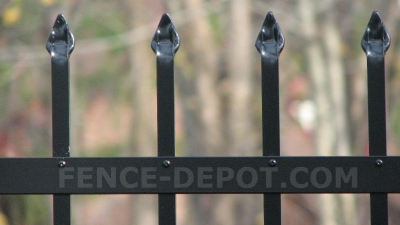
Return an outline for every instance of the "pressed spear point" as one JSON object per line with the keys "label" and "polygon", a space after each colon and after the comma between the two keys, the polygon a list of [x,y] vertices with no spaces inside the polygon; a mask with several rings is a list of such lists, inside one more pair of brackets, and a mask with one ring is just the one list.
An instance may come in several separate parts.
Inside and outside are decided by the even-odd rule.
{"label": "pressed spear point", "polygon": [[[53,28],[49,35],[48,39],[46,43],[46,48],[51,55],[56,50],[55,46],[62,46],[62,45],[66,47],[67,55],[71,54],[74,48],[75,44],[75,40],[73,35],[70,30],[67,22],[65,18],[62,14],[58,14],[58,15],[53,26]],[[57,47],[57,51],[61,51],[61,49]],[[59,54],[64,54],[60,52]]]}
{"label": "pressed spear point", "polygon": [[161,18],[159,23],[159,27],[169,26],[167,25],[172,24],[172,21],[170,17],[167,13],[164,13]]}
{"label": "pressed spear point", "polygon": [[151,43],[151,47],[152,49],[157,55],[164,54],[172,55],[176,53],[179,48],[180,44],[180,41],[179,36],[168,14],[164,13],[160,21],[158,26]]}
{"label": "pressed spear point", "polygon": [[390,45],[390,37],[382,20],[378,12],[375,10],[372,14],[361,41],[361,45],[364,51],[367,55],[384,55]]}
{"label": "pressed spear point", "polygon": [[[268,12],[262,26],[258,36],[256,40],[255,45],[257,49],[261,54],[265,54],[267,52],[275,55],[279,55],[279,53],[283,50],[284,44],[284,37],[280,28],[272,12]],[[275,44],[271,50],[271,44]]]}
{"label": "pressed spear point", "polygon": [[270,12],[267,13],[266,18],[264,21],[264,24],[272,25],[276,23],[276,20],[273,14],[274,13],[270,11]]}

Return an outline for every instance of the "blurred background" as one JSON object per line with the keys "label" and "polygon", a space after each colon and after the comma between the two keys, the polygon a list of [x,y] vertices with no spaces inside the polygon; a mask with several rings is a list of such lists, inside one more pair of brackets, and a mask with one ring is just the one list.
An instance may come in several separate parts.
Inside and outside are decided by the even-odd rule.
{"label": "blurred background", "polygon": [[[1,0],[0,6],[0,157],[51,157],[51,84],[50,57],[45,48],[45,43],[58,13],[64,14],[76,39],[76,47],[70,58],[71,78],[71,156],[156,156],[156,71],[155,56],[150,47],[150,43],[162,14],[168,11],[181,38],[181,46],[175,57],[176,125],[176,151],[178,156],[262,156],[261,129],[261,60],[254,43],[267,12],[273,12],[286,39],[285,47],[280,57],[280,93],[281,151],[283,155],[368,155],[368,133],[366,95],[366,57],[359,44],[372,12],[378,10],[391,37],[391,46],[386,56],[388,155],[399,155],[400,134],[400,36],[400,2],[395,0],[296,0],[113,0]],[[369,225],[369,194],[331,194],[284,194],[282,198],[282,216],[284,225]],[[262,195],[230,195],[177,195],[177,219],[179,225],[263,225]],[[157,225],[157,195],[74,195],[72,199],[73,224],[97,225],[116,224]],[[0,225],[33,225],[52,224],[52,196],[23,196],[0,195]],[[396,195],[389,195],[390,224],[400,224],[400,198]]]}

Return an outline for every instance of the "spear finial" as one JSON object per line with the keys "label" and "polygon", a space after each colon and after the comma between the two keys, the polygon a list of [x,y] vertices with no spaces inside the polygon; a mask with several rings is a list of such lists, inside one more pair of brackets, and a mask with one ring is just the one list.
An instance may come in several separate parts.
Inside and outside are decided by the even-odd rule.
{"label": "spear finial", "polygon": [[70,30],[66,20],[64,16],[61,14],[59,14],[56,19],[51,32],[46,43],[46,48],[49,53],[53,55],[65,55],[69,57],[73,50],[75,45],[75,42],[74,37]]}
{"label": "spear finial", "polygon": [[272,12],[268,12],[255,43],[255,45],[258,51],[262,54],[271,54],[276,56],[280,55],[279,54],[282,50],[284,46],[284,37],[278,24]]}
{"label": "spear finial", "polygon": [[361,45],[363,49],[367,56],[371,56],[384,55],[390,45],[390,37],[382,20],[378,12],[374,11],[372,14],[361,41]]}
{"label": "spear finial", "polygon": [[172,55],[172,56],[176,53],[178,49],[180,44],[180,40],[177,32],[168,14],[164,13],[160,21],[157,29],[152,40],[151,45],[152,50],[159,56],[160,55]]}

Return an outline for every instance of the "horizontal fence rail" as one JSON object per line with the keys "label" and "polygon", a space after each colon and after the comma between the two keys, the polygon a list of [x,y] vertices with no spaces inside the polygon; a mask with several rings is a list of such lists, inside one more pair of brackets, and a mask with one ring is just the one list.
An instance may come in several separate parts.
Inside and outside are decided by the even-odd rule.
{"label": "horizontal fence rail", "polygon": [[[59,159],[52,158],[0,159],[0,179],[3,183],[0,187],[0,194],[111,194],[122,193],[130,194],[147,193],[248,193],[368,193],[375,192],[400,193],[400,157],[283,157],[162,157],[76,158],[72,157],[64,161],[67,166],[59,168]],[[271,167],[270,159],[276,160],[276,165]],[[165,168],[166,160],[170,166]]]}
{"label": "horizontal fence rail", "polygon": [[361,45],[367,56],[368,78],[369,156],[329,157],[298,157],[280,156],[279,111],[279,55],[284,45],[284,37],[274,15],[270,12],[266,17],[256,41],[255,45],[261,56],[262,74],[262,126],[263,156],[255,157],[175,157],[174,84],[174,57],[180,45],[179,36],[168,14],[163,14],[150,46],[156,54],[157,70],[157,93],[158,157],[113,157],[109,158],[83,157],[70,157],[69,128],[69,58],[75,45],[74,38],[65,19],[60,13],[57,17],[45,47],[51,55],[52,75],[52,84],[53,158],[0,158],[0,194],[54,194],[54,224],[71,224],[70,194],[159,194],[159,225],[172,225],[176,223],[176,194],[225,193],[264,193],[264,224],[273,225],[281,224],[281,193],[370,193],[371,204],[371,225],[388,225],[388,193],[400,193],[400,156],[386,156],[385,76],[384,69],[384,56],[390,44],[390,38],[378,13],[373,12],[361,42]]}

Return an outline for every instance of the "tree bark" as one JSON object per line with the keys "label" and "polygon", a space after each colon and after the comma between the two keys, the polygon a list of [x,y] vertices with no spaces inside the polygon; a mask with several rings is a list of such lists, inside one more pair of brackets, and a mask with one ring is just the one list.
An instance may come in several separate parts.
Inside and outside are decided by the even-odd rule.
{"label": "tree bark", "polygon": [[[302,22],[304,36],[307,40],[307,45],[306,49],[308,60],[308,68],[312,82],[314,101],[316,105],[316,113],[317,117],[316,126],[314,132],[314,144],[316,154],[320,156],[330,156],[335,154],[335,128],[332,111],[333,107],[331,98],[328,73],[325,67],[327,63],[323,55],[322,46],[318,38],[317,31],[315,5],[309,0],[301,0],[299,4],[299,11]],[[337,207],[338,201],[333,194],[322,194],[318,196],[320,220],[319,224],[324,225],[339,225],[336,214],[338,216]]]}
{"label": "tree bark", "polygon": [[[227,40],[228,48],[226,52],[227,57],[227,68],[230,88],[228,109],[228,113],[229,125],[228,123],[229,151],[225,154],[237,156],[251,156],[255,155],[257,143],[257,138],[255,126],[252,119],[255,115],[252,109],[252,100],[254,95],[253,68],[252,62],[256,52],[254,45],[255,38],[252,27],[251,1],[247,0],[238,0],[232,2],[228,25],[231,29],[225,34],[224,40]],[[228,219],[225,212],[219,214],[221,224],[228,224],[247,225],[254,224],[254,219],[262,209],[261,196],[253,195],[241,195],[237,196],[227,196],[233,199],[225,205],[231,205],[225,208],[235,215]]]}
{"label": "tree bark", "polygon": [[[157,116],[156,101],[156,86],[153,84],[156,78],[155,63],[155,56],[150,47],[150,40],[147,40],[130,47],[131,71],[131,76],[133,95],[133,109],[134,113],[132,129],[132,141],[130,146],[133,146],[134,152],[130,149],[126,149],[126,155],[137,156],[153,156],[157,155],[157,145],[156,120]],[[139,224],[154,225],[158,224],[157,199],[157,195],[136,195],[129,198],[132,205],[132,211],[131,224]],[[130,20],[130,28],[140,27],[150,22],[155,22],[159,20],[161,13],[148,2],[140,1],[127,1],[131,15]]]}

